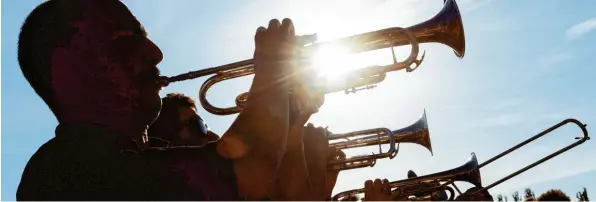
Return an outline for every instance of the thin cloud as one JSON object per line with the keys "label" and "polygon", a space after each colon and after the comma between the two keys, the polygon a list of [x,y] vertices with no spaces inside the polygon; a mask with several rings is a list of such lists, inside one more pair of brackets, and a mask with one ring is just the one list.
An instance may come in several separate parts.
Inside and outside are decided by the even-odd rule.
{"label": "thin cloud", "polygon": [[523,98],[513,97],[514,98],[501,99],[503,100],[496,101],[496,103],[487,106],[485,107],[489,110],[498,111],[506,110],[510,109],[515,108],[522,105],[526,103],[526,102]]}
{"label": "thin cloud", "polygon": [[561,53],[558,53],[546,56],[540,62],[541,65],[548,66],[561,63],[569,60],[573,58],[573,54],[572,54],[569,52],[565,52]]}
{"label": "thin cloud", "polygon": [[566,31],[566,38],[569,40],[575,40],[581,38],[581,37],[595,29],[596,29],[596,18],[592,18],[584,21],[573,26]]}

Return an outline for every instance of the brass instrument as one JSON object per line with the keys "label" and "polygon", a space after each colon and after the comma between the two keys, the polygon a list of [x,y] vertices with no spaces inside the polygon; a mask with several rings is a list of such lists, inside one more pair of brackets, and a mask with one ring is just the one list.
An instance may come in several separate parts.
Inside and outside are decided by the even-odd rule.
{"label": "brass instrument", "polygon": [[[330,142],[329,146],[340,150],[353,148],[370,146],[375,145],[379,146],[379,154],[361,155],[347,158],[335,159],[328,162],[328,170],[344,170],[367,167],[373,167],[375,164],[377,159],[388,158],[393,159],[398,152],[400,143],[412,143],[420,145],[424,147],[430,151],[432,156],[432,148],[425,109],[420,118],[414,123],[409,126],[396,130],[392,130],[385,128],[377,128],[341,134],[329,135],[328,139]],[[385,144],[389,144],[389,150],[383,153],[381,146]],[[345,140],[343,141],[331,143],[331,141],[335,141],[337,140]],[[349,139],[355,137],[355,139]]]}
{"label": "brass instrument", "polygon": [[[417,59],[419,50],[418,43],[440,43],[452,48],[457,57],[463,58],[465,51],[465,41],[463,25],[458,7],[455,0],[445,0],[443,9],[439,13],[429,20],[407,28],[394,27],[347,37],[333,41],[314,43],[317,39],[316,34],[299,37],[302,46],[300,58],[308,58],[320,48],[327,45],[340,44],[347,47],[350,53],[358,53],[387,48],[391,48],[393,57],[393,64],[384,66],[372,66],[351,72],[346,77],[347,81],[330,87],[327,82],[318,80],[315,87],[325,93],[331,93],[344,90],[346,93],[373,88],[374,84],[384,81],[387,72],[403,70],[410,72],[417,68],[424,58],[424,52],[421,59]],[[236,97],[236,106],[223,108],[213,106],[206,98],[207,92],[211,86],[219,82],[226,80],[254,74],[254,63],[253,58],[221,66],[189,72],[169,78],[165,77],[159,82],[166,86],[170,83],[192,79],[214,74],[202,84],[199,94],[199,101],[206,111],[219,115],[228,115],[240,112],[248,99],[248,93],[244,93]],[[404,61],[398,63],[393,50],[393,46],[412,45],[410,56]],[[413,68],[409,67],[413,64],[417,65]]]}
{"label": "brass instrument", "polygon": [[[462,194],[454,183],[456,181],[462,181],[470,183],[477,187],[482,188],[471,194],[479,193],[494,187],[499,184],[516,176],[550,159],[579,145],[590,139],[587,132],[586,125],[575,119],[567,119],[534,136],[493,157],[482,164],[478,164],[475,154],[473,152],[469,161],[461,166],[450,170],[428,175],[392,182],[389,184],[395,189],[390,192],[397,193],[401,197],[413,195],[428,195],[433,192],[445,190],[451,192],[450,201],[454,198],[453,192],[449,185],[454,187],[458,194]],[[583,137],[577,137],[574,139],[581,139],[574,143],[563,148],[525,167],[489,185],[482,187],[482,182],[479,169],[491,163],[517,149],[543,136],[568,123],[573,123],[579,126],[583,133]],[[364,189],[356,189],[339,193],[334,196],[332,200],[339,200],[351,194],[355,194],[364,193]]]}
{"label": "brass instrument", "polygon": [[[446,190],[452,192],[452,189],[447,186],[451,184],[455,181],[465,181],[475,185],[480,186],[481,182],[480,174],[477,168],[478,164],[475,154],[473,152],[467,163],[459,167],[449,170],[437,173],[391,182],[390,183],[390,187],[394,189],[390,192],[399,192],[398,198],[407,197],[413,195],[428,195],[433,192],[437,191]],[[364,193],[364,188],[340,192],[333,197],[333,200],[337,201],[351,194],[357,194]],[[449,197],[452,199],[453,195]]]}

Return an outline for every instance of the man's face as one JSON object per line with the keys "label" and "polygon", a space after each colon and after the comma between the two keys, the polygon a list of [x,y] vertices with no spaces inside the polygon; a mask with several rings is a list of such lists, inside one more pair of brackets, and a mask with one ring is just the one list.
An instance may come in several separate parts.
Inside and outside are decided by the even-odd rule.
{"label": "man's face", "polygon": [[156,119],[161,108],[161,99],[159,95],[160,86],[156,86],[159,75],[159,71],[157,65],[163,58],[161,51],[152,41],[147,38],[147,34],[136,19],[124,5],[118,1],[114,6],[116,9],[109,9],[114,11],[115,17],[114,23],[108,23],[108,26],[112,25],[116,25],[112,34],[113,39],[107,44],[105,55],[122,68],[128,75],[127,80],[131,81],[132,87],[131,91],[137,91],[140,116],[147,117],[146,123],[149,124]]}
{"label": "man's face", "polygon": [[179,120],[182,125],[182,128],[179,135],[180,140],[177,144],[181,145],[190,146],[203,146],[208,143],[218,140],[219,136],[210,131],[206,123],[199,117],[194,109],[190,107],[181,107],[178,109],[179,115]]}
{"label": "man's face", "polygon": [[118,104],[102,103],[110,107],[119,107],[114,110],[131,111],[137,124],[151,124],[157,117],[161,108],[161,100],[159,94],[160,87],[156,84],[160,73],[156,65],[164,58],[161,51],[147,36],[141,25],[124,4],[117,0],[111,1],[82,1],[83,19],[71,23],[79,32],[72,38],[70,47],[66,50],[67,57],[81,67],[78,74],[88,78],[91,86],[103,86],[94,90],[98,91],[98,95],[114,96],[114,99],[108,101],[118,102]]}

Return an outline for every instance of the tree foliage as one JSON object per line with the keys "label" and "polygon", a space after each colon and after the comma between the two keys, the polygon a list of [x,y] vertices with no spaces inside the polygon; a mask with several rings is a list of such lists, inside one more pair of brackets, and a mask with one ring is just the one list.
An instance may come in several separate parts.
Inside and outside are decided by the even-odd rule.
{"label": "tree foliage", "polygon": [[526,188],[524,191],[524,197],[526,201],[528,201],[535,200],[536,198],[535,194],[534,193],[530,188]]}
{"label": "tree foliage", "polygon": [[522,200],[521,199],[521,198],[518,191],[514,191],[516,192],[513,192],[512,197],[513,201],[517,202]]}
{"label": "tree foliage", "polygon": [[584,189],[580,191],[576,194],[576,198],[580,201],[589,201],[587,190],[584,186],[583,188]]}

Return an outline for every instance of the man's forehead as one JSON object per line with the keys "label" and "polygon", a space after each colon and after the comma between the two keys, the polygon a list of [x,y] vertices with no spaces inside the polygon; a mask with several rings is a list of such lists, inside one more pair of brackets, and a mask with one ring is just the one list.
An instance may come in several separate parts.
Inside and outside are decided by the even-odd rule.
{"label": "man's forehead", "polygon": [[179,107],[179,114],[183,117],[193,117],[198,116],[196,110],[194,108],[185,106],[183,107]]}
{"label": "man's forehead", "polygon": [[143,33],[141,34],[146,35],[145,29],[123,2],[119,0],[86,0],[84,4],[83,3],[85,12],[92,15],[89,17],[102,19],[100,21],[104,21],[120,28],[121,29],[130,29],[133,31]]}

